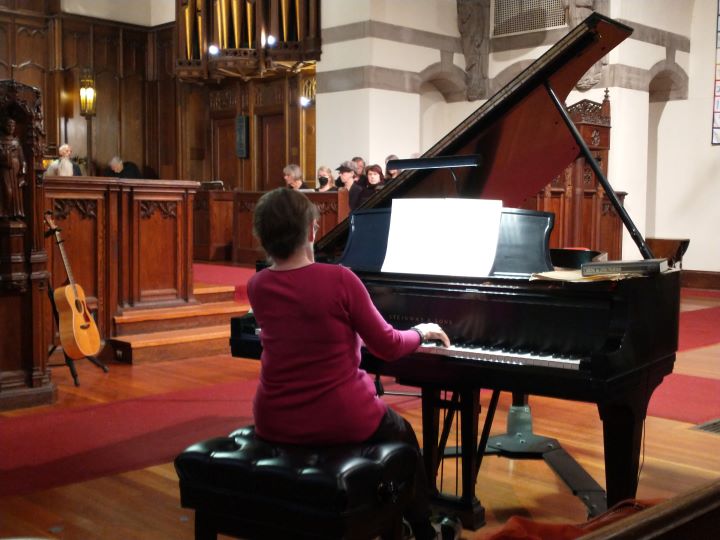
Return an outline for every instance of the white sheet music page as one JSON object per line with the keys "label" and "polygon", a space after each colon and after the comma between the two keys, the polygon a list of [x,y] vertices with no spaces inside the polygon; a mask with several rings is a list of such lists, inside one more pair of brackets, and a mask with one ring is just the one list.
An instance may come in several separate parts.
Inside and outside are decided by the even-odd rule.
{"label": "white sheet music page", "polygon": [[497,246],[502,208],[502,201],[496,200],[447,198],[443,199],[393,199],[387,250],[381,272],[478,277],[488,276],[492,268]]}

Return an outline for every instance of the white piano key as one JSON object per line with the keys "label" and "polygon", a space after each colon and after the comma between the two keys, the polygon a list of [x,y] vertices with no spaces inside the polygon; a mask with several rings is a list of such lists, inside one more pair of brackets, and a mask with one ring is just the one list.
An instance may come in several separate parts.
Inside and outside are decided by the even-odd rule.
{"label": "white piano key", "polygon": [[543,354],[513,352],[492,348],[459,346],[453,344],[449,347],[432,344],[422,344],[416,351],[425,353],[484,362],[518,365],[523,366],[538,366],[559,369],[580,370],[580,359],[576,357],[561,357]]}

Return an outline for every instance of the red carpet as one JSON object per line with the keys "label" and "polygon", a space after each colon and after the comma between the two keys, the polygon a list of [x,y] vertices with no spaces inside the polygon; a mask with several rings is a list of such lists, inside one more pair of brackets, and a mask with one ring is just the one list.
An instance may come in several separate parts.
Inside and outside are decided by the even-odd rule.
{"label": "red carpet", "polygon": [[654,416],[697,424],[720,418],[720,380],[692,376],[680,374],[669,374],[654,392],[649,404],[648,411],[648,416]]}
{"label": "red carpet", "polygon": [[[0,418],[0,496],[18,495],[169,462],[186,447],[200,440],[226,435],[236,428],[252,423],[252,402],[257,382],[253,380],[232,382],[100,405],[11,418]],[[420,406],[416,397],[387,396],[386,401],[400,410]],[[410,390],[392,383],[387,385],[388,389]]]}
{"label": "red carpet", "polygon": [[683,351],[691,349],[709,346],[720,342],[720,306],[683,312],[680,313],[679,336],[679,351]]}
{"label": "red carpet", "polygon": [[194,282],[199,283],[235,286],[235,301],[241,303],[248,303],[246,289],[247,282],[255,272],[255,268],[214,264],[194,263],[193,268]]}
{"label": "red carpet", "polygon": [[236,428],[251,423],[251,401],[255,391],[256,381],[236,381],[217,385],[94,406],[12,418],[0,418],[0,496],[16,495],[169,462],[186,447],[197,441],[229,433]]}
{"label": "red carpet", "polygon": [[720,290],[708,289],[699,289],[681,288],[681,298],[688,297],[709,297],[720,298]]}

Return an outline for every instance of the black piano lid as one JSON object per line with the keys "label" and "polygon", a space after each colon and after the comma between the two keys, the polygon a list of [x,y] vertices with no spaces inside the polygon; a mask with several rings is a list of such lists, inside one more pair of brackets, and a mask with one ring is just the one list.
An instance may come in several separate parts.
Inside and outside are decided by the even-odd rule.
{"label": "black piano lid", "polygon": [[[559,99],[564,101],[576,83],[591,67],[632,33],[631,28],[597,13],[593,13],[425,153],[422,157],[480,154],[483,160],[478,168],[457,169],[457,189],[449,172],[441,169],[405,171],[367,201],[362,208],[390,208],[393,198],[414,197],[466,197],[500,199],[506,207],[520,206],[526,198],[536,193],[578,156],[580,149],[549,96],[544,84],[547,80]],[[350,222],[346,219],[317,242],[316,251],[320,260],[334,259],[344,249]]]}

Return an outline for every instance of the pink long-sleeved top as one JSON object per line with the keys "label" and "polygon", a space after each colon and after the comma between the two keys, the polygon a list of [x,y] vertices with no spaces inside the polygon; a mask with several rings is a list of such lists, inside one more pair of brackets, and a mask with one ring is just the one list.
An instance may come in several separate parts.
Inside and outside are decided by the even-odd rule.
{"label": "pink long-sleeved top", "polygon": [[263,270],[253,276],[248,284],[248,296],[261,332],[262,352],[260,380],[254,400],[254,419],[258,436],[272,441],[303,444],[357,442],[367,439],[376,430],[387,406],[376,394],[372,378],[360,367],[360,349],[363,344],[375,355],[386,360],[396,359],[415,350],[420,344],[419,334],[412,330],[398,331],[386,322],[376,308],[362,282],[347,268],[337,265],[314,263],[301,268],[287,271]]}

